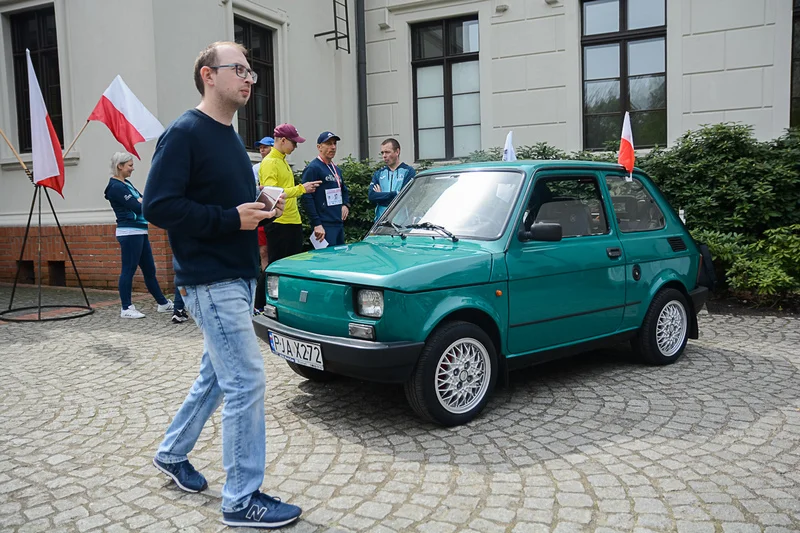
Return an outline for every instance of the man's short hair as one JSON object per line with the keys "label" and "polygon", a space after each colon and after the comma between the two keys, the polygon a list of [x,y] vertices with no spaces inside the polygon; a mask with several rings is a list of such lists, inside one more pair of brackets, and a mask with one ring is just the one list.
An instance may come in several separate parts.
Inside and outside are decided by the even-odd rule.
{"label": "man's short hair", "polygon": [[381,144],[381,146],[388,144],[391,144],[394,151],[400,150],[400,145],[398,141],[396,139],[392,138],[386,138]]}
{"label": "man's short hair", "polygon": [[218,41],[208,45],[198,56],[194,64],[194,79],[195,85],[201,96],[204,96],[204,83],[200,71],[203,67],[216,65],[218,61],[217,49],[221,46],[232,46],[239,49],[242,53],[246,55],[247,51],[245,47],[241,44],[229,41]]}

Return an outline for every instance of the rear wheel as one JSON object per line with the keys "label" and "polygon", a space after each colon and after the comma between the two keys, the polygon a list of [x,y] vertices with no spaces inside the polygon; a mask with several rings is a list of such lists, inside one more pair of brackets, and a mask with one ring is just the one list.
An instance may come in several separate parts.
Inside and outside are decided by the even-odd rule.
{"label": "rear wheel", "polygon": [[688,339],[689,327],[689,307],[685,297],[679,290],[667,288],[656,294],[644,318],[642,326],[637,337],[631,342],[634,349],[644,361],[656,365],[665,365],[674,363],[682,356]]}
{"label": "rear wheel", "polygon": [[491,339],[481,328],[471,323],[460,321],[447,322],[433,332],[426,343],[411,378],[405,385],[406,397],[418,416],[445,426],[453,426],[467,423],[482,411],[495,385],[497,377],[496,352]]}
{"label": "rear wheel", "polygon": [[299,375],[311,381],[320,382],[328,382],[333,380],[337,377],[329,372],[327,372],[287,361],[287,363],[292,370]]}

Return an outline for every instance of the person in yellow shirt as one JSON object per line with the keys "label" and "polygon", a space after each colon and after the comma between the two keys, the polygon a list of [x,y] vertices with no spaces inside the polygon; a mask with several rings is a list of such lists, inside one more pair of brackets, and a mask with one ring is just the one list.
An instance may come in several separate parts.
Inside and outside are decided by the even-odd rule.
{"label": "person in yellow shirt", "polygon": [[[281,124],[274,129],[274,147],[262,161],[259,171],[259,185],[283,188],[286,199],[283,215],[264,228],[267,235],[269,263],[301,252],[303,240],[302,222],[297,204],[298,198],[307,193],[313,193],[322,182],[316,181],[295,185],[294,175],[285,158],[294,151],[298,144],[306,141],[292,124]],[[258,311],[265,305],[265,274],[262,269],[257,285],[254,305]]]}

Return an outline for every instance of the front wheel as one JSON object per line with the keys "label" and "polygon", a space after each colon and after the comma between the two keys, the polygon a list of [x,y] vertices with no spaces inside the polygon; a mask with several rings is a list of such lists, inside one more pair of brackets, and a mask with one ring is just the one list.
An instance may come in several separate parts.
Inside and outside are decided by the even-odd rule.
{"label": "front wheel", "polygon": [[411,378],[405,385],[406,396],[412,408],[421,417],[445,426],[454,426],[467,423],[482,411],[495,385],[497,377],[497,356],[492,341],[482,329],[471,323],[460,321],[446,323],[435,330],[426,343]]}
{"label": "front wheel", "polygon": [[640,330],[637,337],[631,342],[634,349],[644,361],[654,365],[665,365],[674,363],[682,356],[688,339],[689,325],[689,308],[685,296],[678,290],[668,288],[662,290],[656,294],[645,316]]}

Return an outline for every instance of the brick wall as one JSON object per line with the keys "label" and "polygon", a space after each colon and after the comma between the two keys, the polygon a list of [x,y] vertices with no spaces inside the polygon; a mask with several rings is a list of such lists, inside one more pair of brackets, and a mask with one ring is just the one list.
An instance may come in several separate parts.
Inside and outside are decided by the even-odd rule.
{"label": "brick wall", "polygon": [[[121,266],[120,248],[115,236],[116,224],[62,226],[71,253],[84,286],[105,289],[116,289]],[[50,278],[48,261],[64,261],[67,286],[77,286],[77,280],[59,232],[57,226],[42,227],[41,241],[42,285],[50,285]],[[157,277],[163,293],[170,299],[173,289],[174,272],[172,266],[172,254],[165,230],[150,226],[149,236],[157,272]],[[13,283],[25,231],[25,227],[0,227],[0,242],[4,244],[0,249],[0,281]],[[31,225],[23,260],[33,261],[33,266],[37,281],[39,274],[38,270],[37,241],[38,227]],[[141,271],[137,270],[133,283],[134,291],[146,291]]]}

